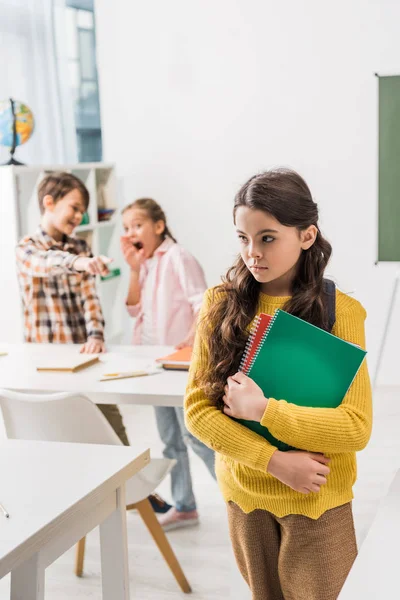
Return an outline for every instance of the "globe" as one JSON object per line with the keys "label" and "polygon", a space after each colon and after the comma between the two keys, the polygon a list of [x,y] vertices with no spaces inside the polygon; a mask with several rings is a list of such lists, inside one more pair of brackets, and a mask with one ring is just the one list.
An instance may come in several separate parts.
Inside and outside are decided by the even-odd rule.
{"label": "globe", "polygon": [[[33,114],[29,107],[24,103],[10,98],[10,99],[0,101],[0,145],[5,146],[10,148],[11,157],[10,164],[20,164],[12,158],[16,147],[27,142],[30,138],[34,130],[34,119]],[[14,122],[15,124],[15,133],[14,130]]]}

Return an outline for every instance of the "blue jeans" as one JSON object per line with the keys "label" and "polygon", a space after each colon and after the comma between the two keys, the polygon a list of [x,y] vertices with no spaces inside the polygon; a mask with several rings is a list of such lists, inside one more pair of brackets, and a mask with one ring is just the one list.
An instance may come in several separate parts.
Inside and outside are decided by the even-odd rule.
{"label": "blue jeans", "polygon": [[156,406],[155,410],[157,426],[159,434],[165,446],[163,452],[164,457],[172,459],[176,459],[177,463],[171,471],[171,489],[173,501],[177,510],[181,512],[188,512],[196,509],[196,503],[193,491],[188,452],[187,445],[190,445],[193,450],[204,462],[213,478],[216,479],[214,464],[215,460],[214,451],[210,449],[192,435],[186,428],[184,421],[184,412],[182,407],[170,407]]}

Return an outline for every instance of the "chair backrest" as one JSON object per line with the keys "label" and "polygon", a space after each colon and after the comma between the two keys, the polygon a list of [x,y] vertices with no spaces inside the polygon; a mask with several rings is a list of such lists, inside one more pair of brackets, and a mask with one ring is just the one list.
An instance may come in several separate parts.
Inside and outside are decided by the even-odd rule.
{"label": "chair backrest", "polygon": [[6,433],[8,438],[15,439],[101,444],[120,445],[121,441],[99,409],[85,396],[68,393],[46,394],[32,394],[0,389],[0,404],[3,416]]}

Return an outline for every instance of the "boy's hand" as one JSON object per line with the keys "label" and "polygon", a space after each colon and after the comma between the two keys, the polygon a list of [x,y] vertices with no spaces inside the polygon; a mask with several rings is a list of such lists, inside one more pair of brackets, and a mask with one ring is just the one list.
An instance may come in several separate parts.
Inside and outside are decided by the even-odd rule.
{"label": "boy's hand", "polygon": [[131,269],[132,271],[139,272],[141,264],[143,264],[144,260],[145,260],[143,248],[138,249],[133,245],[132,240],[129,236],[121,236],[120,241],[121,251],[125,260]]}
{"label": "boy's hand", "polygon": [[81,347],[80,352],[81,353],[96,354],[100,353],[105,352],[105,346],[104,341],[94,338],[89,338],[85,344]]}
{"label": "boy's hand", "polygon": [[107,265],[111,263],[114,260],[105,256],[87,257],[83,257],[79,256],[73,263],[73,268],[77,271],[86,272],[93,275],[107,275],[109,272]]}
{"label": "boy's hand", "polygon": [[225,393],[223,397],[224,405],[224,412],[227,416],[260,422],[266,409],[268,403],[268,399],[266,399],[262,390],[253,380],[240,371],[233,376],[228,378],[227,383],[224,389]]}
{"label": "boy's hand", "polygon": [[282,452],[277,449],[272,456],[269,462],[267,471],[280,481],[294,490],[303,494],[320,491],[320,486],[326,484],[327,480],[326,477],[330,471],[328,464],[330,460],[322,454],[300,451],[292,451]]}

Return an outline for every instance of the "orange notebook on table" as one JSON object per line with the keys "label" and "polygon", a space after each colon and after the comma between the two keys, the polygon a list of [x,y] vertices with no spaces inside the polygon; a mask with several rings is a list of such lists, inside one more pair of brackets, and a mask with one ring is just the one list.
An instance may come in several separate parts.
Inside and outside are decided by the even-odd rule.
{"label": "orange notebook on table", "polygon": [[190,363],[192,355],[192,347],[185,347],[171,354],[161,358],[155,360],[160,363],[163,368],[169,370],[189,370]]}

